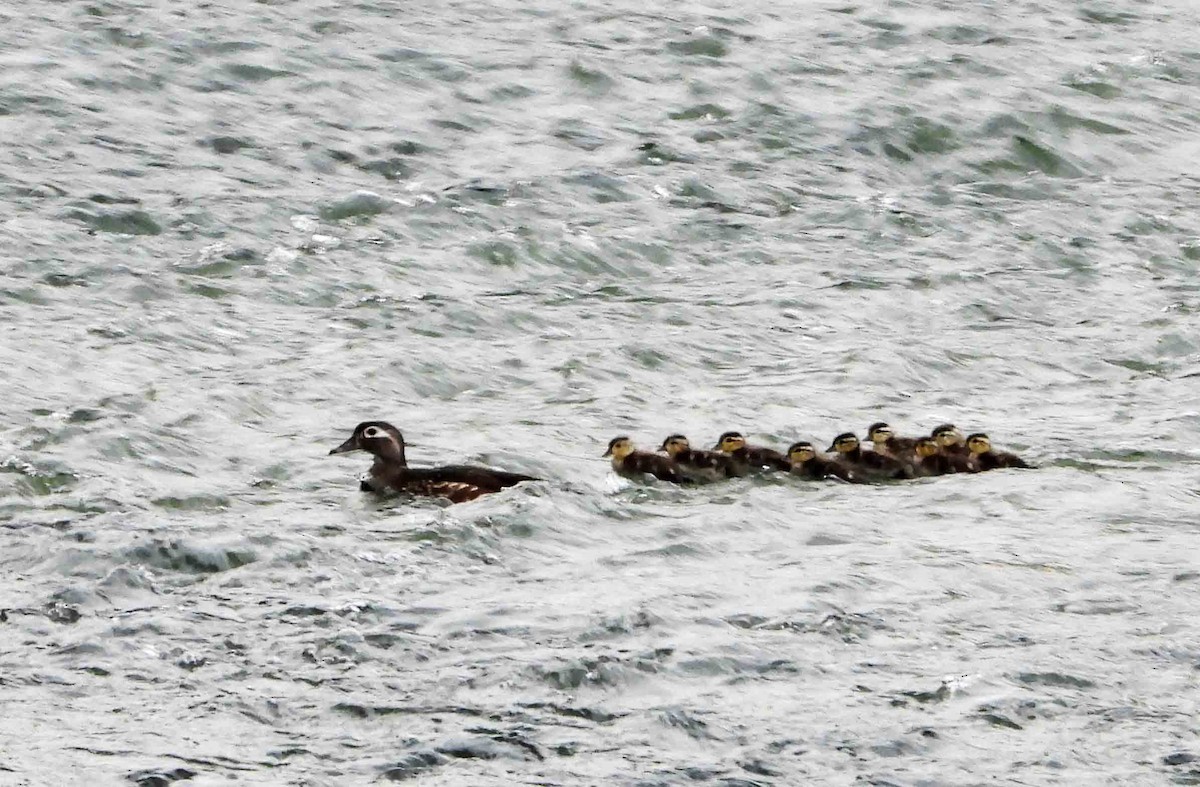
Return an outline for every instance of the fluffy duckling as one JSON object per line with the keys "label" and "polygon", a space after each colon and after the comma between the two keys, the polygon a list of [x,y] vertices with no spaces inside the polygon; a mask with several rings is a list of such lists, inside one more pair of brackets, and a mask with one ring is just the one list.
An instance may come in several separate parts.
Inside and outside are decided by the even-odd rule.
{"label": "fluffy duckling", "polygon": [[875,451],[902,461],[910,461],[918,438],[896,436],[890,425],[885,422],[876,422],[868,427],[867,435],[868,441],[872,443]]}
{"label": "fluffy duckling", "polygon": [[360,489],[379,493],[396,492],[422,496],[433,496],[446,498],[455,503],[468,501],[522,482],[540,480],[531,476],[479,467],[460,465],[454,465],[431,468],[412,468],[407,465],[404,440],[400,430],[381,420],[359,423],[345,442],[330,451],[330,455],[362,450],[374,455],[374,461]]}
{"label": "fluffy duckling", "polygon": [[840,461],[830,459],[818,453],[812,443],[805,441],[800,441],[791,445],[786,452],[791,465],[791,473],[804,478],[818,480],[833,477],[852,483],[859,483],[863,482],[851,467]]}
{"label": "fluffy duckling", "polygon": [[648,452],[638,451],[629,437],[619,436],[610,441],[603,457],[611,457],[612,468],[619,475],[633,479],[641,480],[644,475],[649,474],[660,480],[678,484],[692,483],[692,479],[688,478],[675,464],[671,458]]}
{"label": "fluffy duckling", "polygon": [[947,423],[940,425],[933,430],[930,435],[938,444],[945,455],[958,455],[967,456],[969,453],[963,433],[955,425]]}
{"label": "fluffy duckling", "polygon": [[760,472],[783,471],[790,471],[791,465],[786,456],[772,449],[748,445],[740,433],[731,431],[720,435],[714,450],[719,450],[732,457],[735,461],[745,465],[751,470]]}
{"label": "fluffy duckling", "polygon": [[973,433],[966,438],[966,444],[973,459],[981,471],[1003,468],[1028,468],[1033,467],[1013,453],[993,451],[988,436],[983,433]]}
{"label": "fluffy duckling", "polygon": [[660,450],[665,451],[680,472],[696,481],[711,482],[729,478],[740,477],[748,474],[748,468],[727,454],[711,451],[692,449],[688,440],[684,435],[674,434],[665,439]]}
{"label": "fluffy duckling", "polygon": [[877,452],[864,452],[858,439],[853,433],[847,432],[836,436],[828,450],[836,452],[841,461],[860,471],[861,475],[868,479],[892,479],[913,478],[913,473],[911,465],[888,455]]}
{"label": "fluffy duckling", "polygon": [[967,472],[978,472],[978,467],[969,457],[958,454],[948,454],[940,443],[932,437],[923,437],[916,442],[915,451],[917,458],[915,469],[920,476],[931,476]]}

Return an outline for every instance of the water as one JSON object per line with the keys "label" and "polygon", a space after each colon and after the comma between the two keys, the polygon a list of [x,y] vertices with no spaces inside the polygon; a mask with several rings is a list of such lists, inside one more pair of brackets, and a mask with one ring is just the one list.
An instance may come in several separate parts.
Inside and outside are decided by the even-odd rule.
{"label": "water", "polygon": [[[0,783],[344,785],[365,783],[625,785],[1197,783],[1196,471],[1200,413],[1197,311],[1200,14],[1190,3],[717,3],[656,10],[637,3],[352,4],[311,1],[191,6],[97,0],[0,10],[0,272],[0,569]],[[649,448],[676,430],[703,444],[730,428],[781,448],[797,437],[824,440],[883,417],[907,435],[950,419],[1034,460],[1041,469],[868,488],[749,479],[693,490],[618,484],[599,455],[610,437],[629,432]],[[414,463],[483,462],[549,479],[461,506],[365,499],[354,480],[368,460],[324,455],[365,418],[389,419],[405,431]]]}

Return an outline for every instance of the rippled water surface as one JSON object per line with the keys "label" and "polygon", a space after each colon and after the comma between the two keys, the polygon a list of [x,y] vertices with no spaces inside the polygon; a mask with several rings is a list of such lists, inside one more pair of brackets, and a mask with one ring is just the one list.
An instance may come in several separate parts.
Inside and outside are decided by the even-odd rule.
{"label": "rippled water surface", "polygon": [[[0,9],[0,682],[0,784],[350,785],[401,781],[431,785],[1200,784],[1197,441],[1200,437],[1200,72],[1200,10],[1190,2],[559,3],[41,1]],[[869,488],[752,478],[692,490],[618,482],[599,453],[620,432],[651,448],[673,430],[706,444],[728,428],[775,447],[865,426],[882,417],[909,435],[949,420],[1025,455],[1041,468]],[[410,462],[480,462],[547,478],[464,505],[365,498],[356,485],[366,458],[325,456],[364,418],[392,420],[410,438]]]}

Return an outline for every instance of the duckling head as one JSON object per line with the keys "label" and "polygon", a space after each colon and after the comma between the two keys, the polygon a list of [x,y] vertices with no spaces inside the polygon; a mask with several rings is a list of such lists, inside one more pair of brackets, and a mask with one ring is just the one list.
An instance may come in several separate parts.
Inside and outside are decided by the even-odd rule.
{"label": "duckling head", "polygon": [[888,424],[884,422],[878,422],[873,424],[868,428],[867,435],[869,441],[877,445],[885,443],[894,436],[894,432]]}
{"label": "duckling head", "polygon": [[972,454],[982,454],[991,451],[991,446],[989,437],[983,433],[974,433],[967,437],[966,441],[968,448]]}
{"label": "duckling head", "polygon": [[619,436],[611,440],[606,451],[602,456],[606,457],[612,456],[615,460],[622,460],[635,450],[634,444],[630,438],[626,436]]}
{"label": "duckling head", "polygon": [[828,450],[833,451],[835,450],[840,453],[849,453],[860,447],[860,443],[858,439],[853,433],[848,432],[839,435],[834,438],[833,442]]}
{"label": "duckling head", "polygon": [[405,443],[400,431],[388,423],[380,421],[361,422],[345,442],[330,451],[330,455],[339,454],[359,450],[364,450],[376,456],[405,463]]}
{"label": "duckling head", "polygon": [[931,435],[937,442],[940,446],[947,447],[961,445],[964,439],[962,433],[958,428],[951,424],[943,424],[934,429]]}
{"label": "duckling head", "polygon": [[718,440],[715,448],[726,453],[732,453],[746,446],[745,438],[738,432],[731,431],[721,435]]}
{"label": "duckling head", "polygon": [[787,456],[792,465],[797,465],[802,464],[812,459],[817,455],[814,447],[810,442],[804,441],[793,443],[787,450]]}
{"label": "duckling head", "polygon": [[922,458],[938,454],[940,451],[939,443],[932,437],[923,437],[918,440],[915,445],[915,453]]}
{"label": "duckling head", "polygon": [[684,451],[690,450],[690,444],[688,440],[684,435],[676,434],[666,438],[659,450],[664,451],[672,458]]}

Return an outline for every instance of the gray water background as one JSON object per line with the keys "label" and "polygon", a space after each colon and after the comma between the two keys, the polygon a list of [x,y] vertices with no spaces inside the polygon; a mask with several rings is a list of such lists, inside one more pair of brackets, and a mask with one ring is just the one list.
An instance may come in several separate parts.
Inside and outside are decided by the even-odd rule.
{"label": "gray water background", "polygon": [[[1200,263],[1200,11],[1192,2],[431,3],[39,1],[0,8],[0,757],[0,784],[350,785],[403,781],[421,785],[1200,784],[1196,543]],[[776,447],[864,427],[879,417],[912,434],[949,419],[1037,462],[1041,469],[868,488],[756,479],[691,490],[618,484],[598,454],[620,432],[651,447],[675,430],[702,444],[729,428]],[[413,463],[480,462],[549,479],[464,505],[365,499],[354,481],[366,458],[324,456],[364,418],[386,418],[405,430]]]}

